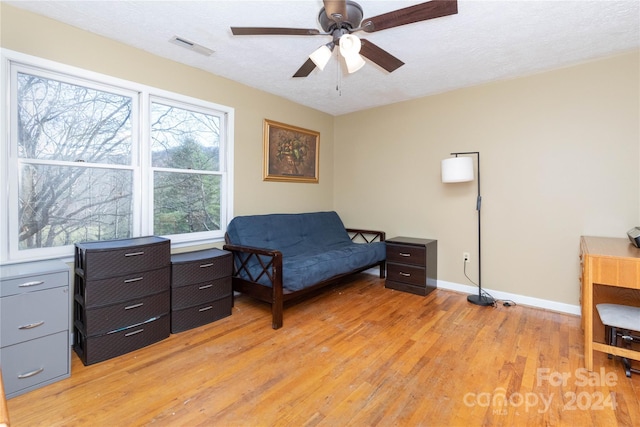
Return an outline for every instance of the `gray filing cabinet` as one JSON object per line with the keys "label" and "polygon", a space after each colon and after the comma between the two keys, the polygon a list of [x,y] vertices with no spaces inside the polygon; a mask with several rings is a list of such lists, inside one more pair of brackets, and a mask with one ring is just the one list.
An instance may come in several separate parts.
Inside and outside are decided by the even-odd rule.
{"label": "gray filing cabinet", "polygon": [[70,268],[63,261],[41,261],[0,266],[0,361],[7,398],[11,398],[70,376]]}

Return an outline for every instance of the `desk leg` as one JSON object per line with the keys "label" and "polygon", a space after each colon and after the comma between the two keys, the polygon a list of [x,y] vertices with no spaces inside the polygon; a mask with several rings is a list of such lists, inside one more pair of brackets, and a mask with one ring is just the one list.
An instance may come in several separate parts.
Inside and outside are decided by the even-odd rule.
{"label": "desk leg", "polygon": [[593,371],[593,284],[591,276],[591,269],[590,260],[588,259],[587,271],[585,275],[585,284],[584,282],[585,289],[583,301],[584,331],[585,345],[584,343],[585,361],[585,368],[589,371]]}

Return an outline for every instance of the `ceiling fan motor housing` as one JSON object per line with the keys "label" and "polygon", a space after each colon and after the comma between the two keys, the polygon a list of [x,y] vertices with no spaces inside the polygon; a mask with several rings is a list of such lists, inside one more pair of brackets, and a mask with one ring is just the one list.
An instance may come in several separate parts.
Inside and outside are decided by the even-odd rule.
{"label": "ceiling fan motor housing", "polygon": [[363,10],[361,6],[355,2],[347,0],[346,3],[346,8],[347,16],[342,16],[337,14],[332,17],[327,16],[324,6],[320,11],[318,18],[319,24],[324,31],[328,33],[333,33],[334,30],[343,28],[349,30],[348,32],[354,28],[358,28],[363,18]]}

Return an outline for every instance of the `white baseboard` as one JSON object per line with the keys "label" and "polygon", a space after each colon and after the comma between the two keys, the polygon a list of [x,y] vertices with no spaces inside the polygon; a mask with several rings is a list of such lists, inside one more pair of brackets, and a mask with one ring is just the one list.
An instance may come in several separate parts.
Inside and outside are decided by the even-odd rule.
{"label": "white baseboard", "polygon": [[[495,298],[501,300],[507,300],[515,302],[516,304],[529,306],[559,312],[580,316],[581,314],[581,309],[579,305],[574,305],[548,300],[505,292],[483,288],[484,290]],[[438,288],[443,289],[450,290],[467,294],[475,294],[478,292],[477,287],[439,280],[437,282]],[[365,271],[366,274],[379,275],[379,268],[373,268]]]}
{"label": "white baseboard", "polygon": [[[550,310],[580,316],[581,314],[581,309],[579,305],[574,305],[522,295],[483,288],[483,291],[485,291],[498,300],[507,300],[512,301],[518,304]],[[475,294],[478,292],[477,287],[438,280],[438,288],[451,290],[469,294]]]}

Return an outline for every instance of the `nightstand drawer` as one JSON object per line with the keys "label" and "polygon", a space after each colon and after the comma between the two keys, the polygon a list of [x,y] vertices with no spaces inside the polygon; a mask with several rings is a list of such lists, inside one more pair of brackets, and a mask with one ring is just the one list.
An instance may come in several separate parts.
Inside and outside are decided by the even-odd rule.
{"label": "nightstand drawer", "polygon": [[421,266],[425,266],[426,254],[426,250],[424,246],[414,246],[386,243],[386,249],[387,262],[390,263],[397,262],[395,263],[409,264]]}
{"label": "nightstand drawer", "polygon": [[391,281],[400,282],[411,284],[418,286],[424,286],[426,279],[426,273],[424,268],[409,265],[405,265],[393,263],[387,263],[387,280]]}
{"label": "nightstand drawer", "polygon": [[0,347],[4,347],[43,336],[69,329],[69,291],[67,286],[11,296],[0,299]]}

